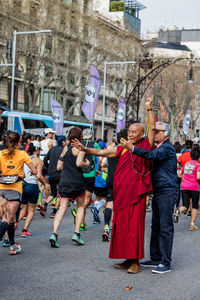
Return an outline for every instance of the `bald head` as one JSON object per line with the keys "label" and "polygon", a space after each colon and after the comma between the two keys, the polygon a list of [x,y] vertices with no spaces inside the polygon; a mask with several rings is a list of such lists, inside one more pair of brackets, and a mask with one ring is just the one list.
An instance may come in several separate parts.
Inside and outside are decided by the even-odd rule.
{"label": "bald head", "polygon": [[128,130],[128,141],[129,139],[132,143],[134,145],[140,142],[144,135],[144,128],[141,124],[137,123],[135,123],[131,125]]}

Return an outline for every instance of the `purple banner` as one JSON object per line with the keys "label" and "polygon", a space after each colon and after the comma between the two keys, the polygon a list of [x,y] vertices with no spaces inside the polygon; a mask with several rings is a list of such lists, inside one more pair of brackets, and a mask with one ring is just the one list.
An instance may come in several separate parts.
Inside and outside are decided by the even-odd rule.
{"label": "purple banner", "polygon": [[117,116],[117,127],[116,131],[117,133],[121,131],[120,130],[124,128],[125,126],[125,115],[126,107],[123,97],[121,97],[121,98],[118,109]]}
{"label": "purple banner", "polygon": [[100,81],[99,74],[95,66],[93,65],[91,65],[91,75],[89,83],[87,87],[87,89],[83,105],[82,104],[82,109],[86,117],[92,122],[95,109],[99,93],[100,85]]}
{"label": "purple banner", "polygon": [[62,135],[63,133],[63,110],[61,106],[57,101],[53,100],[51,102],[51,106],[53,121],[53,127],[56,132],[56,135]]}

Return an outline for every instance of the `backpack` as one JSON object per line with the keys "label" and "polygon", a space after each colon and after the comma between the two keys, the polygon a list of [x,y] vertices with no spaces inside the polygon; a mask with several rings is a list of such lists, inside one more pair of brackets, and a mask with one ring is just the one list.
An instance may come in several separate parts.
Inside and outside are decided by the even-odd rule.
{"label": "backpack", "polygon": [[[82,169],[83,173],[89,173],[95,169],[95,160],[94,156],[89,154],[85,154],[85,159],[89,160],[90,163],[88,167],[83,167]],[[86,140],[82,141],[82,144],[86,147],[90,148],[94,148],[94,142],[92,141],[91,141]]]}

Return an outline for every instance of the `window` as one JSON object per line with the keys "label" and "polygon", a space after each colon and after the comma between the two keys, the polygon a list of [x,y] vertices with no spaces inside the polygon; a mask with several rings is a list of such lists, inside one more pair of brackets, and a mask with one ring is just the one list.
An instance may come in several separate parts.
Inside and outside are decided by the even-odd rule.
{"label": "window", "polygon": [[76,47],[72,45],[71,45],[69,49],[69,52],[68,59],[70,63],[74,63],[76,58]]}
{"label": "window", "polygon": [[84,88],[85,88],[86,84],[86,78],[84,77],[82,77],[80,83],[81,87]]}
{"label": "window", "polygon": [[50,112],[51,110],[51,100],[56,100],[56,96],[55,89],[51,88],[53,89],[44,89],[43,100],[43,111],[46,112]]}
{"label": "window", "polygon": [[45,78],[51,78],[53,75],[53,70],[52,66],[45,66]]}
{"label": "window", "polygon": [[82,48],[81,55],[81,63],[84,63],[82,64],[87,63],[88,59],[88,55],[87,50],[83,49]]}
{"label": "window", "polygon": [[105,115],[108,115],[109,113],[109,104],[107,102],[105,105]]}
{"label": "window", "polygon": [[[73,105],[73,104],[72,100],[68,99],[67,98],[66,105],[66,113],[68,113],[68,112]],[[70,113],[73,114],[73,111]]]}
{"label": "window", "polygon": [[68,85],[74,85],[75,83],[75,78],[73,74],[72,73],[68,73],[68,78],[67,76],[68,81]]}

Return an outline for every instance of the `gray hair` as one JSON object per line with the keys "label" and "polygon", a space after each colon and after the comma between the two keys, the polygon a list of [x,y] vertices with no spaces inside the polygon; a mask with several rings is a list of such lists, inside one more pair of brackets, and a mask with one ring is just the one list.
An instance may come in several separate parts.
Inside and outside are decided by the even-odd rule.
{"label": "gray hair", "polygon": [[171,129],[169,125],[169,124],[162,122],[156,122],[156,125],[162,125],[163,126],[163,130],[165,130],[165,135],[166,137],[170,135]]}

